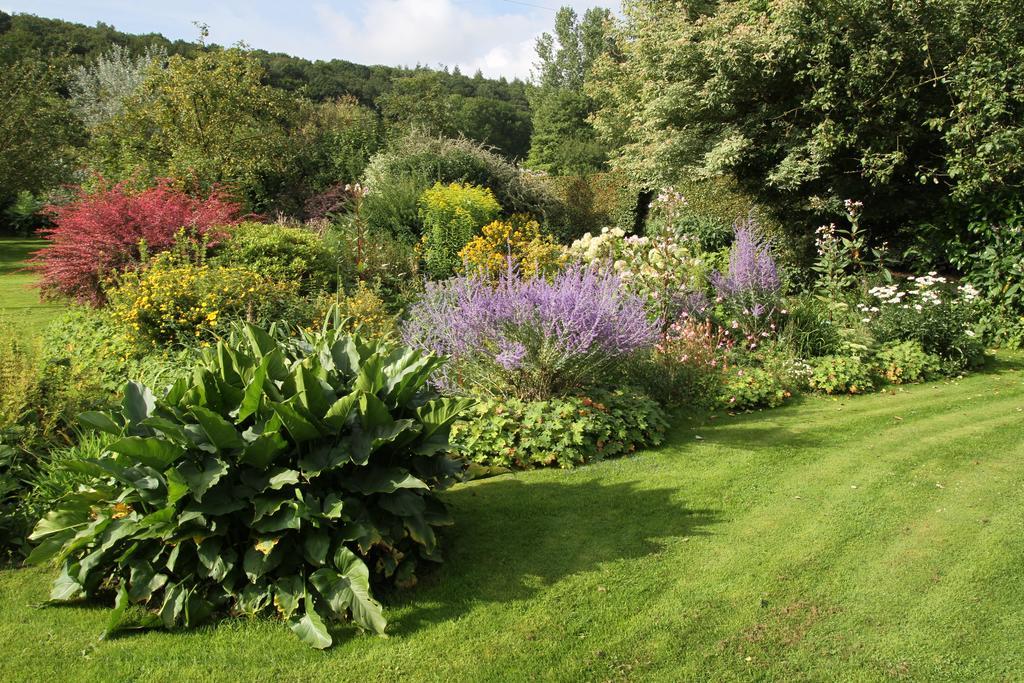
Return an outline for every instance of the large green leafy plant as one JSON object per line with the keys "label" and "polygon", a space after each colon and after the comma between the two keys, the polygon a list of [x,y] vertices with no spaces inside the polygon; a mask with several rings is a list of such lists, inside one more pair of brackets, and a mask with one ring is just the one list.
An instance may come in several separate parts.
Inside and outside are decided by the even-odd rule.
{"label": "large green leafy plant", "polygon": [[[441,561],[434,527],[451,523],[435,492],[453,481],[461,466],[447,456],[449,429],[467,402],[437,397],[425,389],[427,378],[441,362],[438,357],[340,334],[335,315],[322,332],[293,338],[245,325],[204,353],[190,381],[179,380],[160,398],[141,385],[128,383],[119,412],[82,414],[81,422],[117,437],[97,459],[80,461],[77,467],[96,476],[94,485],[66,497],[40,521],[30,539],[39,542],[29,561],[55,557],[62,565],[50,599],[61,603],[113,590],[117,600],[106,632],[127,628],[192,626],[218,613],[251,615],[276,611],[302,640],[319,649],[332,644],[331,626],[349,618],[363,629],[382,634],[386,622],[370,584],[411,585],[420,561]],[[150,609],[143,619],[129,620],[130,603]]]}

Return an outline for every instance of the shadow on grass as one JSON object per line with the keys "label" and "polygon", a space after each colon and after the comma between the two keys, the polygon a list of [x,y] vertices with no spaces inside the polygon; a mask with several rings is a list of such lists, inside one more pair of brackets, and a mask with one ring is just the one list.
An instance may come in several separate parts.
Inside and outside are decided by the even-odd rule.
{"label": "shadow on grass", "polygon": [[24,262],[36,251],[46,244],[46,240],[26,238],[0,238],[0,275],[12,274],[26,271],[27,264]]}
{"label": "shadow on grass", "polygon": [[679,490],[671,488],[645,489],[631,483],[604,484],[590,479],[575,481],[568,474],[566,483],[524,482],[510,475],[450,491],[444,496],[455,518],[455,525],[445,538],[446,561],[440,568],[423,579],[416,589],[394,593],[386,597],[387,606],[412,608],[391,624],[389,632],[406,635],[428,624],[453,620],[478,602],[505,602],[527,599],[570,575],[595,570],[606,563],[657,556],[670,539],[709,534],[708,527],[720,517],[715,510],[687,508],[679,498]]}

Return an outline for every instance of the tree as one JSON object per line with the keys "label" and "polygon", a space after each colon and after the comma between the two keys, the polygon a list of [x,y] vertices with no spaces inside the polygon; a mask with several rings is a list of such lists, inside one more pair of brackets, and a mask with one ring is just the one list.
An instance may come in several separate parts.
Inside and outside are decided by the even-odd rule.
{"label": "tree", "polygon": [[57,93],[60,82],[57,66],[34,60],[23,60],[10,65],[0,65],[0,119],[0,206],[6,205],[22,191],[37,193],[53,187],[66,179],[71,171],[72,145],[78,140],[73,127],[74,121],[66,102]]}
{"label": "tree", "polygon": [[605,8],[588,9],[581,22],[572,7],[561,7],[556,16],[554,34],[545,33],[537,40],[536,49],[538,60],[535,64],[534,87],[529,94],[533,113],[533,130],[529,160],[530,166],[553,173],[584,172],[601,168],[607,151],[598,140],[589,119],[595,108],[594,101],[584,90],[584,84],[595,60],[608,49],[607,31],[611,21],[611,13]]}
{"label": "tree", "polygon": [[1024,179],[1024,46],[1024,5],[1014,0],[771,0],[682,1],[628,0],[624,5],[625,19],[612,32],[615,48],[598,59],[586,90],[600,102],[595,124],[605,142],[615,149],[610,162],[650,188],[668,185],[680,177],[734,176],[743,188],[775,208],[806,237],[819,225],[843,214],[843,199],[864,200],[863,223],[881,239],[900,239],[908,245],[925,225],[957,224],[961,210],[1019,195]]}
{"label": "tree", "polygon": [[299,146],[293,134],[298,121],[299,101],[287,93],[262,83],[264,72],[257,58],[241,48],[222,49],[212,48],[191,59],[173,55],[165,68],[151,67],[145,81],[127,100],[123,112],[96,130],[93,140],[93,162],[109,179],[134,178],[147,181],[160,177],[174,177],[205,191],[220,184],[235,190],[254,211],[276,208],[280,192],[290,185]]}
{"label": "tree", "polygon": [[149,46],[139,55],[133,56],[127,48],[114,44],[109,51],[101,55],[91,64],[78,67],[73,71],[69,87],[73,110],[89,129],[93,129],[123,113],[126,100],[136,93],[146,78],[153,64],[162,64],[167,58],[166,50],[161,47]]}

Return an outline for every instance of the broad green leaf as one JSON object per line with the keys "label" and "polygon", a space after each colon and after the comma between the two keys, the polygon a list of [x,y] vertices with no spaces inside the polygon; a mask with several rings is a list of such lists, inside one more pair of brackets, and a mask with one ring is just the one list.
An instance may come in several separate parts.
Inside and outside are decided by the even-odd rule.
{"label": "broad green leaf", "polygon": [[196,501],[201,501],[204,494],[229,471],[229,467],[224,461],[212,456],[206,456],[201,465],[191,462],[184,463],[177,468],[179,473],[191,490]]}
{"label": "broad green leaf", "polygon": [[368,394],[375,394],[384,387],[386,379],[382,371],[383,359],[377,354],[373,354],[362,361],[356,376],[353,386],[354,390],[366,392]]}
{"label": "broad green leaf", "polygon": [[295,376],[298,402],[310,414],[316,416],[322,416],[326,414],[331,404],[332,392],[329,397],[324,387],[312,369],[302,364]]}
{"label": "broad green leaf", "polygon": [[329,519],[337,519],[341,516],[343,508],[343,499],[336,493],[330,493],[324,500],[322,504],[322,515]]}
{"label": "broad green leaf", "polygon": [[273,514],[264,518],[253,524],[253,528],[257,531],[263,533],[270,533],[288,530],[300,529],[302,520],[295,501],[289,501]]}
{"label": "broad green leaf", "polygon": [[346,611],[351,613],[353,621],[361,627],[382,635],[387,625],[380,604],[371,597],[369,583],[369,571],[364,562],[345,546],[340,546],[333,557],[335,570],[327,568],[319,569],[310,576],[310,582],[325,599],[333,612],[339,619],[344,618]]}
{"label": "broad green leaf", "polygon": [[274,458],[288,448],[288,442],[276,431],[264,433],[245,446],[239,458],[240,462],[259,469],[265,469],[273,462]]}
{"label": "broad green leaf", "polygon": [[177,583],[170,586],[165,589],[165,594],[164,601],[159,612],[161,620],[166,628],[170,629],[177,625],[183,614],[186,597],[186,592],[181,583]]}
{"label": "broad green leaf", "polygon": [[201,406],[192,406],[191,411],[200,424],[208,439],[220,451],[244,447],[245,443],[235,427],[221,416]]}
{"label": "broad green leaf", "polygon": [[323,446],[312,451],[301,458],[298,464],[306,478],[312,478],[325,471],[334,469],[351,461],[350,446],[346,440],[334,446]]}
{"label": "broad green leaf", "polygon": [[78,417],[79,422],[84,426],[100,431],[114,435],[120,435],[123,431],[123,426],[114,420],[114,418],[105,413],[93,411],[88,411],[80,414]]}
{"label": "broad green leaf", "polygon": [[311,564],[318,567],[322,566],[326,561],[331,542],[328,532],[324,529],[315,529],[306,532],[303,539],[302,546],[303,553],[307,561]]}
{"label": "broad green leaf", "polygon": [[273,495],[269,496],[259,496],[253,499],[253,522],[256,522],[263,518],[276,512],[284,504],[294,499],[292,495]]}
{"label": "broad green leaf", "polygon": [[383,493],[391,493],[399,489],[429,489],[428,485],[402,468],[396,467],[366,467],[355,470],[344,482],[344,486],[350,490],[364,494]]}
{"label": "broad green leaf", "polygon": [[[238,422],[242,422],[250,416],[257,412],[264,394],[264,384],[267,378],[268,368],[271,361],[271,355],[265,355],[257,367],[245,389],[237,417]],[[276,348],[275,352],[280,353]]]}
{"label": "broad green leaf", "polygon": [[277,544],[270,541],[262,541],[258,544],[248,548],[243,559],[243,569],[250,582],[254,583],[262,576],[276,568],[283,561],[284,556]]}
{"label": "broad green leaf", "polygon": [[273,584],[273,604],[283,618],[290,619],[298,608],[305,593],[305,585],[301,576],[293,574],[280,579]]}
{"label": "broad green leaf", "polygon": [[105,628],[101,635],[101,639],[109,638],[112,635],[122,626],[129,603],[129,598],[128,593],[123,582],[117,592],[113,609],[109,614]]}
{"label": "broad green leaf", "polygon": [[62,567],[59,575],[54,582],[50,593],[49,600],[55,602],[68,602],[79,598],[84,597],[84,589],[80,582],[73,576],[78,574],[79,568],[77,564],[70,564],[65,563]]}
{"label": "broad green leaf", "polygon": [[273,403],[272,407],[293,440],[298,443],[316,439],[321,436],[320,431],[304,416],[292,406],[286,403]]}
{"label": "broad green leaf", "polygon": [[167,484],[167,501],[168,505],[172,506],[185,495],[188,493],[189,489],[188,483],[180,472],[174,468],[170,468],[165,473],[165,477]]}
{"label": "broad green leaf", "polygon": [[316,612],[312,598],[307,594],[304,600],[305,613],[299,618],[293,618],[289,624],[292,631],[304,642],[317,649],[326,649],[332,645],[332,638],[324,622]]}
{"label": "broad green leaf", "polygon": [[417,416],[423,427],[422,436],[415,453],[422,455],[432,455],[449,447],[450,426],[469,409],[475,402],[471,399],[459,399],[445,398],[431,401],[417,409]]}
{"label": "broad green leaf", "polygon": [[278,348],[277,344],[273,338],[265,331],[253,325],[246,323],[243,328],[243,333],[249,343],[254,357],[261,358]]}
{"label": "broad green leaf", "polygon": [[147,602],[151,598],[153,593],[161,588],[166,584],[168,577],[164,574],[156,572],[150,562],[143,560],[136,560],[130,563],[131,570],[129,582],[128,597],[132,602],[141,603]]}
{"label": "broad green leaf", "polygon": [[235,551],[229,546],[226,550],[222,549],[222,539],[218,537],[206,538],[198,545],[197,554],[200,564],[199,572],[200,576],[207,577],[219,583],[223,581],[233,567],[237,558]]}
{"label": "broad green leaf", "polygon": [[122,405],[122,411],[131,424],[138,424],[152,413],[156,405],[156,399],[152,392],[145,386],[134,381],[130,381],[125,384]]}
{"label": "broad green leaf", "polygon": [[357,390],[336,400],[327,411],[324,417],[324,422],[336,430],[342,429],[348,420],[359,399],[360,394]]}
{"label": "broad green leaf", "polygon": [[177,444],[155,437],[148,437],[130,436],[119,440],[107,447],[110,451],[127,456],[142,464],[155,469],[162,470],[175,462],[185,454],[186,450]]}

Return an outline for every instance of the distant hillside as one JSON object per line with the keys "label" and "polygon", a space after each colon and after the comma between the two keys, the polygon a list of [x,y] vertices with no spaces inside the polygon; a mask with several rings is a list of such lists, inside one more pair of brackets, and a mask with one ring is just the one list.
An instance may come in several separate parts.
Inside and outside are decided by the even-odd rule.
{"label": "distant hillside", "polygon": [[[284,54],[255,49],[254,53],[266,67],[269,84],[319,101],[350,95],[387,116],[386,96],[397,90],[402,103],[428,100],[423,108],[443,111],[446,129],[437,131],[447,134],[461,134],[496,146],[509,157],[523,158],[528,153],[530,134],[530,109],[526,94],[527,85],[519,80],[485,78],[479,73],[471,77],[447,70],[362,65],[339,59],[313,61]],[[196,43],[179,40],[172,41],[160,34],[128,34],[102,22],[93,27],[56,19],[43,18],[28,14],[10,14],[0,11],[0,63],[11,63],[24,58],[65,59],[72,65],[87,63],[117,43],[137,54],[149,46],[161,46],[170,54],[188,55],[206,48]],[[443,100],[445,106],[437,108],[437,100]]]}

